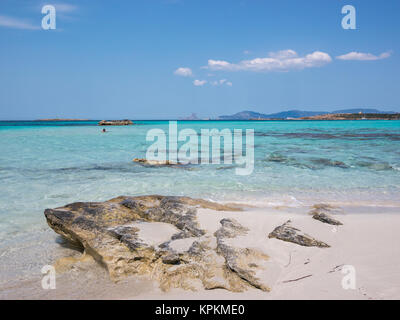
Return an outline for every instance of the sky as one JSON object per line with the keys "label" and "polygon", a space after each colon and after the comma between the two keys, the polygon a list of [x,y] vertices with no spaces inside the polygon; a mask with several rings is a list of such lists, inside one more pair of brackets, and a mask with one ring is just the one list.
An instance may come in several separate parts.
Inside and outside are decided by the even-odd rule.
{"label": "sky", "polygon": [[[200,117],[215,117],[245,110],[270,113],[293,109],[316,111],[331,111],[344,108],[367,107],[400,112],[400,0],[306,0],[211,0],[82,0],[78,1],[0,0],[0,120],[24,120],[45,118],[132,119],[169,119],[187,116],[194,112]],[[44,30],[42,26],[42,9],[43,5],[53,5],[56,10],[56,29]],[[343,29],[342,20],[346,15],[341,12],[344,5],[353,5],[356,13],[356,29]]]}

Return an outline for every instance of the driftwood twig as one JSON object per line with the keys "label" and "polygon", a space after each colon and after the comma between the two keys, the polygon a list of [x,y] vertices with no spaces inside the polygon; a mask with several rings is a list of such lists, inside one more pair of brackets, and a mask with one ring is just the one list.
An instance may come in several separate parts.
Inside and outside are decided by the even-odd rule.
{"label": "driftwood twig", "polygon": [[299,278],[283,281],[282,283],[286,283],[298,281],[312,276],[312,274],[309,274],[311,275],[307,275]]}

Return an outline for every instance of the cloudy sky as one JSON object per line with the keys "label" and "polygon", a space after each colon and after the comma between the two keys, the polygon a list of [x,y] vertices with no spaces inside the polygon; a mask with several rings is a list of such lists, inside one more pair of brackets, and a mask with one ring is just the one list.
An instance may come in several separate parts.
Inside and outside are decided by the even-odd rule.
{"label": "cloudy sky", "polygon": [[[290,0],[221,0],[215,1],[201,0],[90,0],[72,1],[0,0],[0,119],[34,119],[47,117],[160,119],[182,117],[194,112],[203,117],[211,117],[247,110],[269,113],[292,109],[315,110],[331,110],[355,107],[375,107],[385,110],[400,111],[400,0],[350,1],[356,10],[356,30],[343,30],[342,25],[342,7],[350,2],[338,0]],[[41,9],[46,3],[56,7],[56,30],[43,30]]]}

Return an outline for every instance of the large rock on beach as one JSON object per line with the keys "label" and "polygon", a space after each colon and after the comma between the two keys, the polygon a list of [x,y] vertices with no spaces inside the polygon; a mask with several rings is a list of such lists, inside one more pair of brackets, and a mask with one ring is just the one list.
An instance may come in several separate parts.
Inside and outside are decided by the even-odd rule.
{"label": "large rock on beach", "polygon": [[290,220],[282,225],[277,227],[269,234],[268,238],[275,238],[283,241],[290,242],[303,246],[309,247],[313,247],[326,248],[330,247],[329,245],[321,241],[317,240],[310,236],[302,232],[298,229],[292,226]]}
{"label": "large rock on beach", "polygon": [[242,226],[235,219],[224,219],[220,221],[222,227],[215,232],[215,234],[217,241],[217,252],[221,254],[225,259],[227,267],[252,286],[265,291],[271,291],[267,284],[262,281],[258,274],[262,273],[266,268],[265,263],[269,258],[266,254],[256,249],[239,247],[229,242],[229,239],[235,238],[239,236],[246,235],[249,230]]}
{"label": "large rock on beach", "polygon": [[60,208],[45,210],[45,216],[49,225],[53,230],[84,250],[107,269],[111,278],[116,281],[130,275],[143,275],[157,281],[164,291],[174,287],[193,290],[222,288],[232,291],[242,291],[250,287],[268,290],[268,286],[257,278],[257,273],[268,256],[253,249],[239,248],[228,241],[246,233],[246,229],[233,220],[223,219],[221,223],[222,227],[213,235],[202,229],[197,220],[197,209],[202,208],[218,211],[241,211],[239,207],[232,205],[224,205],[199,199],[183,197],[171,197],[154,195],[134,197],[123,196],[103,202],[83,202],[73,203]]}

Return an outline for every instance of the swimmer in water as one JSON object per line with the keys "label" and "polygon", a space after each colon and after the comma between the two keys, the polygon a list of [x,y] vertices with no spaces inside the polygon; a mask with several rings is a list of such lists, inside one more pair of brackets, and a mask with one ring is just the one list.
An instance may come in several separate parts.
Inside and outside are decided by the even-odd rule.
{"label": "swimmer in water", "polygon": [[103,133],[106,133],[106,129],[104,127],[102,130]]}

